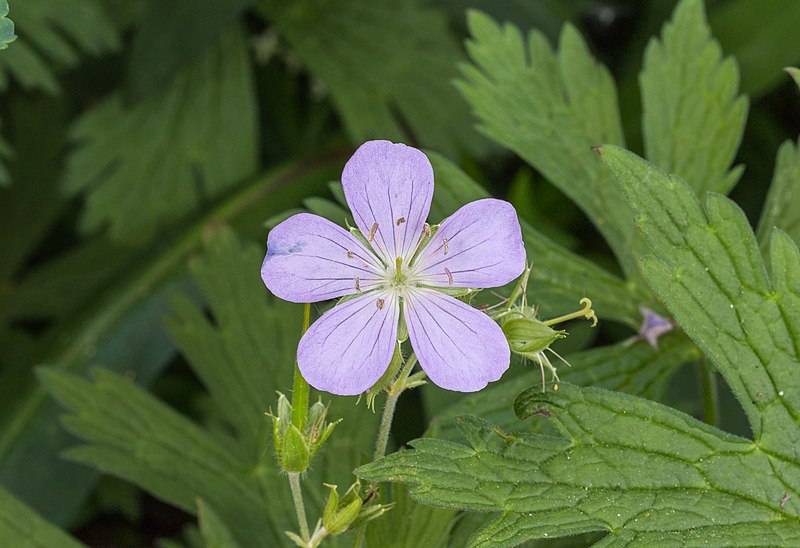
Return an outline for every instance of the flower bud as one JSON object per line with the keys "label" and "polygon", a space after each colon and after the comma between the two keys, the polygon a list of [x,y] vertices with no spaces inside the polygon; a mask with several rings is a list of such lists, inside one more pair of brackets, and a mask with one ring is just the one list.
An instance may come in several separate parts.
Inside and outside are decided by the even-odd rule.
{"label": "flower bud", "polygon": [[332,535],[337,535],[348,530],[358,517],[361,511],[363,503],[359,494],[359,483],[357,482],[351,486],[340,502],[335,485],[327,485],[331,490],[323,514],[323,525],[328,532]]}
{"label": "flower bud", "polygon": [[310,463],[310,450],[305,436],[294,425],[290,425],[285,434],[283,440],[283,446],[279,456],[281,468],[288,473],[300,473],[305,471]]}
{"label": "flower bud", "polygon": [[566,337],[566,332],[562,330],[555,330],[534,317],[516,317],[504,321],[501,327],[513,352],[526,357],[531,357],[545,350],[556,340]]}

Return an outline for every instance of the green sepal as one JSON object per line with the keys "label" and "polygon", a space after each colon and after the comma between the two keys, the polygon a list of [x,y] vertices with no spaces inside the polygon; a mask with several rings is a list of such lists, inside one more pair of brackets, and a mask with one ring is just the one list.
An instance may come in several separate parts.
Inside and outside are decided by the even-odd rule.
{"label": "green sepal", "polygon": [[283,446],[281,454],[279,455],[281,468],[288,473],[300,473],[305,471],[310,463],[311,453],[305,437],[296,426],[290,425],[285,434],[283,440]]}

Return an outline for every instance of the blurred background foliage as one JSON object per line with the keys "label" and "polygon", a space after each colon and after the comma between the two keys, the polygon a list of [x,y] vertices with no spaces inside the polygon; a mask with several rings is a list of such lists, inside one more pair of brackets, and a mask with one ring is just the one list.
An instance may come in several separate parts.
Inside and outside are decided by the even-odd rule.
{"label": "blurred background foliage", "polygon": [[[165,538],[164,545],[196,545],[194,498],[158,493],[163,477],[153,476],[147,492],[125,481],[124,462],[88,451],[65,460],[61,454],[79,441],[59,423],[60,410],[35,373],[64,401],[123,397],[106,370],[122,374],[212,434],[230,430],[225,383],[200,364],[217,348],[219,362],[251,371],[266,354],[280,373],[258,385],[271,388],[248,404],[254,412],[267,410],[275,389],[289,388],[294,330],[284,319],[298,311],[257,312],[231,309],[231,303],[267,302],[266,291],[259,289],[258,268],[267,230],[263,221],[303,207],[343,221],[335,181],[353,148],[371,137],[401,141],[430,151],[439,184],[431,218],[439,219],[467,200],[489,193],[513,201],[523,221],[567,250],[616,274],[631,273],[623,256],[618,261],[590,217],[547,180],[553,176],[530,166],[512,135],[506,138],[468,104],[470,73],[459,70],[467,61],[467,12],[475,9],[524,31],[536,29],[556,45],[566,22],[574,25],[617,83],[621,127],[628,149],[645,153],[639,79],[646,45],[672,15],[676,1],[510,0],[217,0],[9,0],[17,40],[0,53],[0,435],[0,501],[8,510],[0,526],[41,529],[41,545],[66,545],[65,537],[37,521],[43,519],[91,545],[146,545]],[[780,70],[799,61],[800,4],[794,0],[711,0],[705,3],[712,34],[738,65],[741,93],[749,97],[747,124],[733,164],[747,166],[731,194],[755,225],[762,208],[780,144],[800,131],[797,88]],[[611,358],[638,366],[642,360],[614,345],[573,361],[573,383],[600,383],[668,402],[701,417],[704,404],[697,394],[704,374],[675,374],[679,365],[699,356],[675,336],[650,360],[649,381],[600,367]],[[444,409],[461,398],[429,386],[403,397],[393,435],[397,444],[422,434],[434,418],[432,431],[444,437],[453,434],[448,418],[477,409],[502,424],[502,409],[532,378],[529,370],[523,379],[510,377],[504,399],[493,393]],[[594,294],[603,324],[595,333],[578,324],[561,350],[565,353],[621,341],[635,333],[637,302],[605,309]],[[345,416],[351,422],[341,446],[327,452],[349,451],[349,460],[321,465],[314,473],[330,472],[344,484],[359,459],[358,447],[369,454],[374,419],[345,399],[336,402],[334,417]],[[582,295],[560,295],[534,280],[528,291],[549,312],[569,311]],[[742,414],[722,386],[723,423],[729,431],[747,433]],[[103,368],[78,394],[61,381],[65,372],[84,376],[93,367]],[[236,357],[263,333],[264,340],[289,349]],[[473,530],[472,517],[459,522],[449,541],[456,546]],[[260,425],[239,425],[242,444],[255,444]],[[452,524],[452,514],[430,518],[443,540]],[[134,407],[117,419],[133,432],[140,428]],[[571,274],[567,255],[563,276],[594,276],[579,265]],[[538,242],[525,240],[536,269]],[[84,459],[111,476],[74,461]]]}

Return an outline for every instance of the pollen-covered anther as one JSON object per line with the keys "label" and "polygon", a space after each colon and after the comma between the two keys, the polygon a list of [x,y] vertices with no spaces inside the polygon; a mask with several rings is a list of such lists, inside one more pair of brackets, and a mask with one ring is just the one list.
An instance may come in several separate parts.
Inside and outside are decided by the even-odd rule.
{"label": "pollen-covered anther", "polygon": [[443,238],[444,255],[447,255],[448,251],[448,240],[447,238]]}
{"label": "pollen-covered anther", "polygon": [[396,221],[396,225],[399,226],[403,223],[406,222],[406,218],[404,217],[399,217]]}
{"label": "pollen-covered anther", "polygon": [[347,257],[348,259],[352,259],[353,257],[353,252],[351,250],[347,250]]}
{"label": "pollen-covered anther", "polygon": [[379,310],[382,310],[384,307],[385,302],[384,299],[380,298],[378,298],[376,302],[376,305]]}
{"label": "pollen-covered anther", "polygon": [[374,222],[369,231],[368,234],[367,241],[372,242],[375,236],[375,234],[378,229],[378,223]]}
{"label": "pollen-covered anther", "polygon": [[362,291],[361,290],[360,285],[360,281],[359,277],[355,277],[355,290],[358,292]]}
{"label": "pollen-covered anther", "polygon": [[431,235],[431,229],[430,225],[426,222],[423,226],[423,237],[430,237]]}
{"label": "pollen-covered anther", "polygon": [[451,288],[453,285],[453,276],[449,269],[446,266],[444,269],[446,274],[448,278],[448,284]]}

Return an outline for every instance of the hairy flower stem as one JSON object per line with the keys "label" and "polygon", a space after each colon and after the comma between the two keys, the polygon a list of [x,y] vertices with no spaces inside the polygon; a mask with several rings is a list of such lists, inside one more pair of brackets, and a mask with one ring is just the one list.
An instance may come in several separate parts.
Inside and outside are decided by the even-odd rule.
{"label": "hairy flower stem", "polygon": [[[310,388],[308,383],[303,377],[296,363],[295,365],[292,404],[292,422],[300,431],[304,431],[308,410],[309,394]],[[308,330],[310,323],[310,303],[305,303],[304,308],[303,323],[301,336]]]}
{"label": "hairy flower stem", "polygon": [[394,414],[397,402],[402,392],[411,386],[406,382],[417,361],[416,357],[413,353],[403,366],[397,378],[387,389],[387,398],[384,407],[373,457],[373,461],[381,458],[385,455]]}
{"label": "hairy flower stem", "polygon": [[288,473],[289,480],[296,512],[299,524],[301,537],[304,541],[308,542],[310,537],[309,531],[299,478],[300,474],[298,473]]}
{"label": "hairy flower stem", "polygon": [[703,360],[699,369],[700,383],[702,388],[704,399],[704,420],[708,425],[719,427],[719,396],[715,369],[709,364],[707,360]]}

